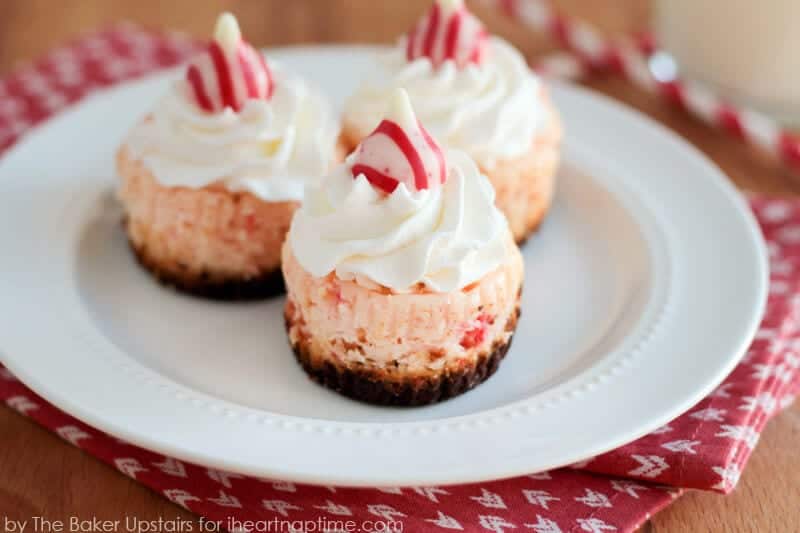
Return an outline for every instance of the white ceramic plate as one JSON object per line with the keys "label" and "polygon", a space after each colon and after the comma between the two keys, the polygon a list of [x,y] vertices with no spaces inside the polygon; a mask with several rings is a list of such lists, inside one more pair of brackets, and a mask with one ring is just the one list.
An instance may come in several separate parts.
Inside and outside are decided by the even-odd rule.
{"label": "white ceramic plate", "polygon": [[[496,375],[472,392],[433,407],[405,409],[380,408],[353,402],[310,382],[295,362],[284,336],[281,299],[259,304],[219,304],[186,297],[162,288],[137,266],[128,252],[113,197],[115,148],[127,130],[163,92],[172,75],[162,74],[98,94],[28,135],[0,163],[0,347],[4,363],[30,387],[63,410],[110,434],[159,452],[220,469],[303,482],[351,485],[443,484],[500,478],[562,466],[620,446],[666,423],[711,391],[736,364],[753,336],[766,300],[767,272],[764,245],[749,210],[721,173],[695,150],[663,128],[620,105],[585,90],[561,84],[552,89],[567,131],[559,189],[552,214],[539,234],[523,249],[527,265],[522,317],[513,347]],[[369,48],[282,49],[273,55],[326,89],[338,105],[373,64]]]}

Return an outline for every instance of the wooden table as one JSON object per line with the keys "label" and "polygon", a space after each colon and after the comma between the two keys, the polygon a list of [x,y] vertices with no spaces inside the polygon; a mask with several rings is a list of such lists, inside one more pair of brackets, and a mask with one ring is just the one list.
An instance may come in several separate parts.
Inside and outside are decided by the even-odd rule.
{"label": "wooden table", "polygon": [[[77,1],[27,0],[1,0],[0,5],[0,77],[19,62],[33,58],[69,38],[121,19],[182,29],[201,37],[209,34],[217,13],[224,8],[238,14],[245,34],[255,45],[270,45],[305,42],[388,42],[410,26],[429,0],[293,0],[229,1],[87,0]],[[73,516],[113,519],[125,514],[145,520],[180,517],[191,520],[191,515],[9,410],[0,408],[0,513],[22,520],[34,515],[63,520]],[[643,529],[647,531],[787,531],[800,525],[800,492],[797,481],[800,470],[800,402],[769,424],[734,494],[726,497],[708,493],[692,492],[652,519]],[[744,147],[612,77],[591,81],[590,87],[624,101],[677,131],[714,159],[740,188],[768,193],[797,194],[800,184]],[[560,0],[559,5],[568,13],[585,17],[611,33],[639,30],[647,21],[650,6],[643,0]],[[526,32],[498,16],[479,11],[491,29],[508,37],[532,57],[553,47],[546,39]]]}

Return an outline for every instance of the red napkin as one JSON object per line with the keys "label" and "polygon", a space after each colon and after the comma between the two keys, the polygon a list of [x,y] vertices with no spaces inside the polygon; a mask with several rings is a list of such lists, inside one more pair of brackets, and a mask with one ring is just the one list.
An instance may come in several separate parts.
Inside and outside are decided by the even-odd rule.
{"label": "red napkin", "polygon": [[[270,523],[273,531],[289,530],[342,531],[360,527],[377,531],[391,520],[402,522],[405,531],[494,531],[531,530],[539,533],[631,531],[689,487],[727,492],[732,490],[768,418],[789,405],[800,388],[800,332],[795,310],[800,280],[800,202],[756,197],[751,202],[769,243],[772,277],[767,313],[755,340],[743,361],[715,392],[670,424],[626,446],[568,468],[501,481],[448,487],[361,489],[309,486],[239,476],[188,464],[129,445],[81,423],[42,400],[0,365],[0,397],[12,408],[52,430],[65,439],[182,506],[230,530],[265,530]],[[179,63],[198,46],[180,34],[156,33],[125,25],[85,38],[50,53],[40,61],[17,71],[0,83],[0,152],[10,146],[26,130],[96,88]]]}

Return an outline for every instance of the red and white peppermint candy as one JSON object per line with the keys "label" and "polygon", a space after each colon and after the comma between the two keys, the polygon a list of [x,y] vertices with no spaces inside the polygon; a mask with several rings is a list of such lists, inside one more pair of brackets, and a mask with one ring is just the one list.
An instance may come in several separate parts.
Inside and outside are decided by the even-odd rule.
{"label": "red and white peppermint candy", "polygon": [[434,66],[438,67],[447,60],[452,60],[460,69],[470,63],[481,64],[486,54],[489,34],[478,19],[466,9],[462,0],[437,0],[429,12],[411,29],[406,38],[406,57],[409,62],[422,57],[428,57]]}
{"label": "red and white peppermint candy", "polygon": [[263,56],[248,43],[243,40],[238,24],[234,16],[225,12],[218,19],[214,38],[205,51],[194,58],[187,69],[186,78],[197,105],[204,110],[210,112],[219,112],[228,107],[239,112],[247,99],[256,99],[269,100],[274,92],[274,82],[272,73]]}
{"label": "red and white peppermint candy", "polygon": [[361,142],[352,160],[351,172],[354,178],[362,175],[375,187],[387,193],[392,193],[402,182],[411,192],[438,187],[445,183],[447,176],[447,166],[443,151],[415,116],[406,90],[398,89],[393,96],[389,113],[373,132]]}

